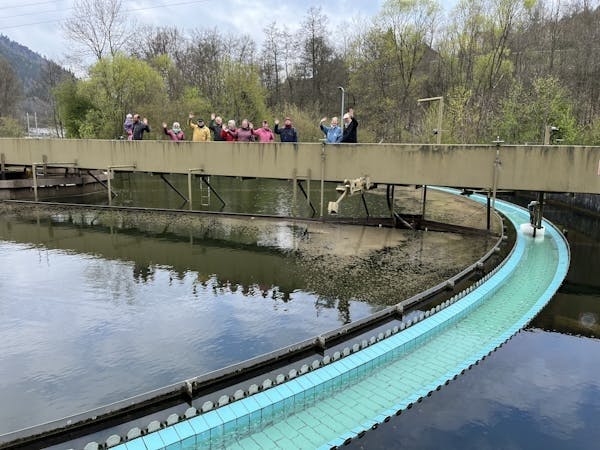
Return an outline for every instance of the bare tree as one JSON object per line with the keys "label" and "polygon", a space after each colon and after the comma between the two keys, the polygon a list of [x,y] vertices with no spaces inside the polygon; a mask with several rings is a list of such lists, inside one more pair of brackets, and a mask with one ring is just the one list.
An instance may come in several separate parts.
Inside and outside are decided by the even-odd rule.
{"label": "bare tree", "polygon": [[80,48],[84,56],[91,56],[99,60],[108,55],[113,56],[118,52],[124,50],[127,43],[131,40],[135,33],[135,26],[132,20],[128,19],[128,15],[123,11],[122,0],[74,0],[73,13],[63,24],[63,30],[67,38],[76,43]]}

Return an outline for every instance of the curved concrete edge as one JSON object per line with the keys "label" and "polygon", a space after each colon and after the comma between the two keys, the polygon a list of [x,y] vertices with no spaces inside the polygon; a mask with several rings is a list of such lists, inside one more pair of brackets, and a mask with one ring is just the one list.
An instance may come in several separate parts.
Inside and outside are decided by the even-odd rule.
{"label": "curved concrete edge", "polygon": [[[411,408],[414,403],[419,402],[450,381],[479,363],[513,337],[529,324],[549,302],[558,290],[566,277],[570,262],[570,249],[566,239],[553,223],[544,219],[547,237],[551,237],[555,242],[557,247],[558,259],[553,279],[534,305],[510,328],[498,337],[491,346],[487,346],[474,353],[472,358],[423,388],[420,392],[416,393],[410,398],[393,406],[359,427],[322,446],[317,450],[327,450],[336,449],[363,435],[366,431],[375,429],[381,424],[389,421],[393,415],[400,415],[403,410]],[[520,223],[510,220],[517,233],[517,242],[511,256],[505,262],[504,266],[512,266],[511,273],[515,266],[515,262],[520,259],[525,247],[525,238],[519,227]],[[507,202],[496,200],[502,210],[510,209],[521,214],[525,220],[529,220],[528,212],[523,208]],[[482,203],[486,201],[485,197],[475,194],[472,199]],[[460,191],[444,188],[436,188],[442,191],[456,194]]]}

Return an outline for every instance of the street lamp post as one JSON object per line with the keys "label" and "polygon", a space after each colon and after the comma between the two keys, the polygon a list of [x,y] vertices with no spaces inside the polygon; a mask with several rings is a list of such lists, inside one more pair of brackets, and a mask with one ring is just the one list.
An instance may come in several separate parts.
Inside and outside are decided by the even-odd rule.
{"label": "street lamp post", "polygon": [[[434,101],[439,101],[438,117],[438,121],[436,133],[436,141],[439,146],[441,143],[442,134],[443,112],[444,103],[442,95],[438,97],[435,97],[418,99],[417,102],[420,103]],[[423,185],[423,189],[422,210],[421,220],[424,221],[425,219],[426,207],[427,185]]]}
{"label": "street lamp post", "polygon": [[443,118],[444,100],[442,96],[437,97],[417,99],[418,103],[434,101],[439,101],[438,118],[436,133],[437,139],[437,144],[440,145],[442,141],[442,128]]}
{"label": "street lamp post", "polygon": [[342,86],[338,86],[338,90],[339,88],[341,91],[341,110],[340,119],[338,120],[342,121],[343,120],[344,110],[345,90]]}

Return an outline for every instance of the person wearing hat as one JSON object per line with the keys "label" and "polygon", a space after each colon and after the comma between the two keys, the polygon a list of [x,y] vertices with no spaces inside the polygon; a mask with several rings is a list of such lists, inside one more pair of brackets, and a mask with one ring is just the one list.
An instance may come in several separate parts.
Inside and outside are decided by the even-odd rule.
{"label": "person wearing hat", "polygon": [[205,124],[203,119],[198,119],[195,124],[193,121],[194,115],[190,112],[188,120],[188,124],[193,130],[192,141],[197,142],[204,142],[211,141],[211,133],[209,128]]}
{"label": "person wearing hat", "polygon": [[284,127],[282,128],[279,127],[279,121],[277,118],[274,122],[275,126],[274,127],[274,133],[280,135],[281,142],[297,142],[298,138],[296,129],[292,126],[292,122],[290,117],[286,117],[284,121]]}
{"label": "person wearing hat", "polygon": [[165,134],[169,136],[172,141],[182,141],[185,139],[185,135],[181,129],[179,122],[174,122],[171,130],[167,128],[167,124],[164,122],[162,123],[163,129]]}

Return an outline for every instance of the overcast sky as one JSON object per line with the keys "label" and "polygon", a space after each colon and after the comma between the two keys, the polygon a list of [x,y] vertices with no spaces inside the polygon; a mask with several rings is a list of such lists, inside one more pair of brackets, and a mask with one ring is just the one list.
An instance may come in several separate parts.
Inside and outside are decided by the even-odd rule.
{"label": "overcast sky", "polygon": [[[274,1],[234,0],[215,1],[205,0],[161,0],[157,1],[139,0],[137,1],[123,1],[124,8],[132,13],[140,25],[163,26],[177,26],[184,30],[189,30],[215,27],[226,33],[231,32],[237,34],[247,33],[252,36],[259,45],[262,41],[263,28],[273,21],[292,32],[296,29],[310,6],[322,7],[323,12],[328,16],[330,29],[335,32],[343,22],[353,23],[358,17],[362,20],[377,15],[384,0],[331,0],[327,2],[310,0],[299,1],[285,0]],[[64,38],[60,27],[61,21],[69,17],[73,12],[74,0],[0,0],[0,33],[40,54],[67,66],[66,56],[70,43]]]}

